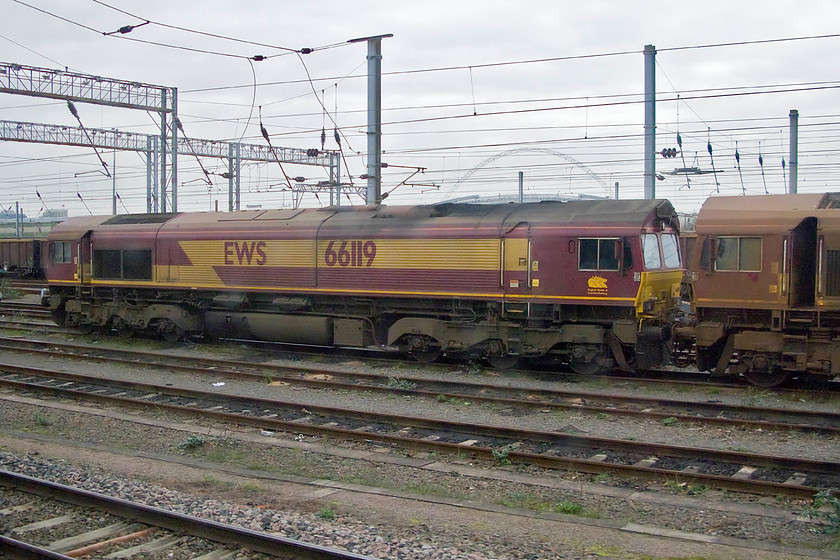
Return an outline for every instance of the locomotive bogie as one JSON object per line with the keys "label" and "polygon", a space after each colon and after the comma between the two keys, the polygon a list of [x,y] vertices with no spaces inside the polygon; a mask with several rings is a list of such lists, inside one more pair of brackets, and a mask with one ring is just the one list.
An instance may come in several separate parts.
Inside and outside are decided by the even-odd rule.
{"label": "locomotive bogie", "polygon": [[95,302],[77,298],[71,299],[52,298],[51,304],[54,319],[62,325],[87,329],[115,330],[122,336],[127,337],[136,332],[154,332],[168,340],[178,340],[184,337],[203,332],[203,322],[200,316],[177,305],[154,303],[146,305],[127,305],[115,301]]}

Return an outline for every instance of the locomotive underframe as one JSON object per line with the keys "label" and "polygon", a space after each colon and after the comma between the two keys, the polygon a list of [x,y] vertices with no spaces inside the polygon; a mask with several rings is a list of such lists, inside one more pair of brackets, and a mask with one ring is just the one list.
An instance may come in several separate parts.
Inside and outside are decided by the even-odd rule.
{"label": "locomotive underframe", "polygon": [[707,308],[699,311],[696,329],[697,365],[701,371],[709,371],[715,376],[744,374],[751,380],[771,380],[793,375],[807,374],[831,378],[840,373],[840,312],[816,310],[777,310],[711,309]]}
{"label": "locomotive underframe", "polygon": [[669,331],[654,324],[639,330],[633,307],[506,302],[501,301],[425,298],[351,297],[336,295],[168,290],[94,286],[86,287],[52,287],[50,302],[56,322],[72,326],[113,330],[124,336],[151,330],[170,340],[197,335],[331,346],[378,347],[405,351],[423,361],[436,358],[440,353],[469,353],[486,357],[492,364],[502,367],[512,365],[520,357],[552,356],[587,374],[617,365],[627,371],[667,362]]}

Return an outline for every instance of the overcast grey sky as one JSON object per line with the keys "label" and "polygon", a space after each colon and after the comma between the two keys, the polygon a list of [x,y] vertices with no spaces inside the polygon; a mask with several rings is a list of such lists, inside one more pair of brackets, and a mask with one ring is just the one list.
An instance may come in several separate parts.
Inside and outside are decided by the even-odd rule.
{"label": "overcast grey sky", "polygon": [[[681,211],[694,210],[711,194],[785,192],[782,158],[788,160],[789,110],[800,111],[799,192],[835,191],[840,161],[839,37],[775,40],[840,34],[840,6],[831,1],[583,2],[416,1],[299,2],[251,1],[0,0],[0,61],[73,71],[179,88],[179,116],[189,137],[265,144],[259,133],[260,116],[275,146],[320,147],[322,127],[327,129],[326,149],[336,149],[331,123],[312,91],[313,87],[343,132],[342,148],[355,185],[366,170],[366,45],[345,43],[353,38],[393,32],[383,43],[383,160],[393,166],[423,167],[426,171],[408,180],[411,170],[391,166],[382,177],[389,204],[430,202],[472,195],[512,194],[518,191],[518,171],[523,171],[528,194],[612,194],[612,185],[619,181],[621,198],[641,197],[643,190],[643,46],[657,47],[657,149],[676,146],[676,133],[681,134],[686,165],[720,173],[690,177],[669,175],[682,159],[657,159],[657,197],[670,198]],[[0,203],[6,207],[18,200],[31,217],[44,206],[69,208],[70,214],[111,213],[111,180],[95,172],[100,164],[90,149],[3,142],[0,146]],[[206,210],[227,205],[227,181],[215,174],[208,186],[195,158],[179,157],[179,210]],[[250,164],[242,167],[242,205],[291,206],[278,164]],[[0,96],[0,120],[77,126],[63,102],[6,94]],[[138,153],[116,154],[118,212],[145,210],[145,164]],[[158,117],[140,112],[76,104],[85,126],[155,134]],[[219,39],[167,26],[172,26],[291,49],[340,45],[301,56],[284,50]],[[327,178],[324,169],[290,166],[285,172],[315,181]],[[201,163],[211,174],[225,171],[227,162],[203,158]],[[125,35],[102,35],[147,20],[153,21]],[[309,196],[304,206],[324,205],[329,198]],[[364,200],[353,196],[342,204],[361,204]],[[254,55],[269,56],[265,61],[248,61]],[[113,166],[113,151],[102,155]]]}

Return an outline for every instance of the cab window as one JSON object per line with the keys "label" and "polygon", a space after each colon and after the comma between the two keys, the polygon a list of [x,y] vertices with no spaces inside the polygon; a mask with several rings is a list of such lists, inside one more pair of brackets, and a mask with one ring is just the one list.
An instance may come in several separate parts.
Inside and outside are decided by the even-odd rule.
{"label": "cab window", "polygon": [[664,259],[665,268],[680,268],[681,262],[679,251],[679,245],[676,234],[671,233],[663,233],[661,236],[662,251]]}
{"label": "cab window", "polygon": [[644,233],[641,238],[643,251],[644,263],[646,269],[658,269],[662,267],[662,263],[659,245],[659,237],[653,233]]}
{"label": "cab window", "polygon": [[721,271],[746,271],[757,272],[761,270],[761,257],[762,246],[760,237],[718,237],[717,242],[717,247],[715,263],[715,269]]}
{"label": "cab window", "polygon": [[619,271],[619,260],[616,255],[616,249],[619,239],[615,238],[583,238],[579,240],[579,270]]}
{"label": "cab window", "polygon": [[53,242],[53,262],[58,263],[68,263],[72,262],[72,246],[71,242],[61,241]]}

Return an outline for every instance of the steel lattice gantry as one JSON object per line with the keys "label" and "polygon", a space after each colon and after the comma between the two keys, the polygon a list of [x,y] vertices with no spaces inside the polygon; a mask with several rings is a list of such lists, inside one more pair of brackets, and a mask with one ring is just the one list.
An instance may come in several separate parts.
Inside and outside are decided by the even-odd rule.
{"label": "steel lattice gantry", "polygon": [[[177,212],[177,125],[177,88],[116,79],[55,69],[35,67],[3,62],[0,66],[0,93],[6,93],[63,100],[157,112],[160,116],[160,146],[159,151],[160,169],[159,186],[161,211],[166,212],[166,170],[167,130],[172,131],[169,146],[171,154],[172,210]],[[170,123],[166,124],[168,114]]]}
{"label": "steel lattice gantry", "polygon": [[164,94],[168,87],[121,80],[59,70],[25,66],[11,63],[0,63],[0,92],[57,99],[63,99],[96,104],[153,111],[174,112],[174,100]]}
{"label": "steel lattice gantry", "polygon": [[159,136],[142,135],[109,130],[87,130],[92,135],[89,142],[84,136],[84,129],[79,128],[4,121],[2,139],[15,141],[36,142],[140,151],[147,153],[147,211],[166,212],[166,154],[171,153],[172,211],[177,211],[177,156],[181,154],[229,159],[229,210],[239,209],[239,165],[241,160],[289,163],[309,165],[330,166],[329,180],[314,186],[298,183],[292,187],[296,206],[304,193],[329,190],[332,203],[338,204],[340,192],[340,156],[338,152],[304,150],[201,140],[178,141],[179,122],[177,116],[177,88],[147,84],[61,70],[33,67],[12,63],[0,62],[0,93],[6,93],[73,101],[158,112],[161,118]]}
{"label": "steel lattice gantry", "polygon": [[[294,148],[271,147],[262,145],[233,143],[198,139],[180,139],[175,151],[180,154],[201,157],[227,158],[229,162],[229,210],[240,209],[240,161],[276,162],[329,167],[329,182],[314,186],[297,183],[293,188],[297,205],[304,192],[330,191],[330,204],[339,204],[338,198],[341,192],[340,171],[340,153],[333,151],[314,151]],[[104,129],[87,129],[87,136],[82,128],[11,121],[0,121],[0,140],[76,146],[142,152],[147,155],[147,212],[158,211],[152,186],[156,184],[157,162],[159,155],[158,136]]]}

